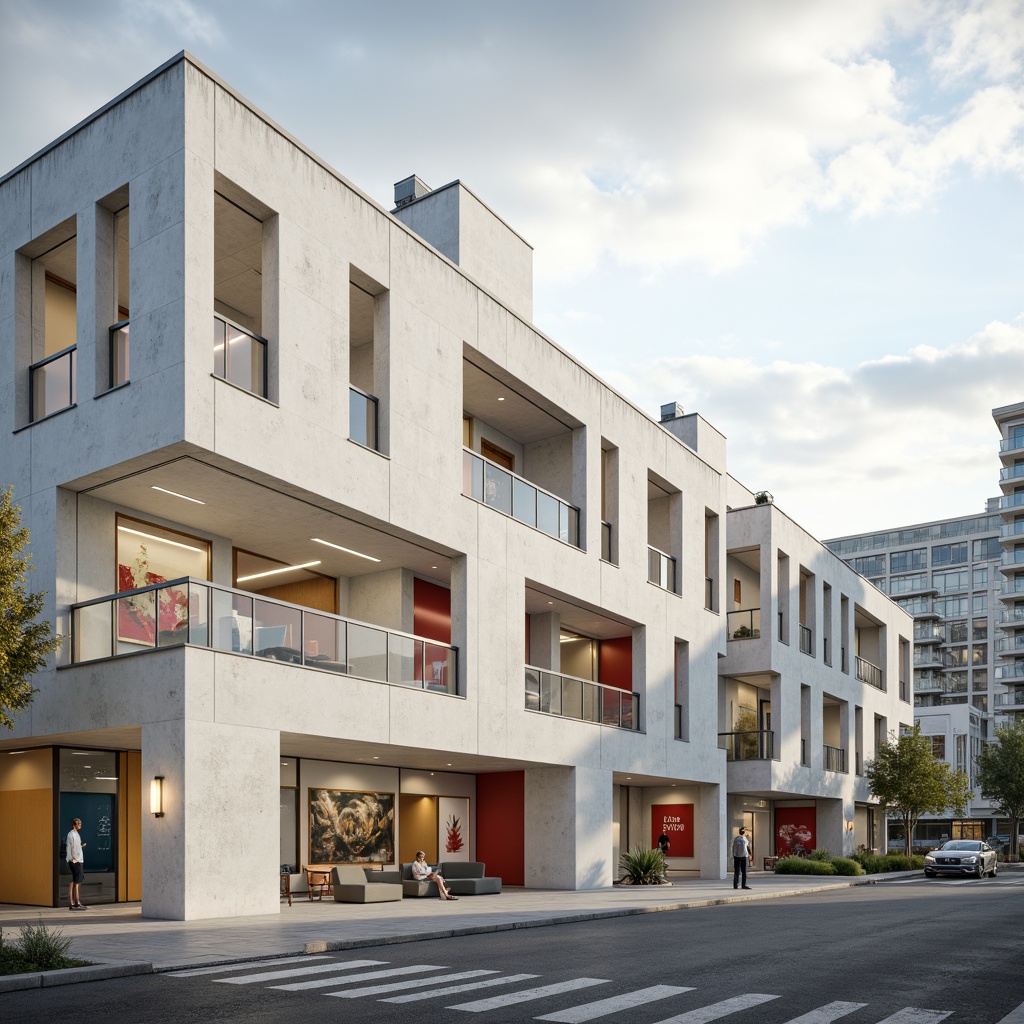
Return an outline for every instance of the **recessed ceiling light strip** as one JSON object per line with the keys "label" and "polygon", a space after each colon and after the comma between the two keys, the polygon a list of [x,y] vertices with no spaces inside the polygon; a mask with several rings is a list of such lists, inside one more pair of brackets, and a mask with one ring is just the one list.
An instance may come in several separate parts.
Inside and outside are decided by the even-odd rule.
{"label": "recessed ceiling light strip", "polygon": [[316,560],[305,563],[278,568],[244,576],[237,578],[236,583],[244,582],[287,572],[297,570],[313,567],[321,564],[320,560]]}
{"label": "recessed ceiling light strip", "polygon": [[322,539],[314,537],[312,541],[361,558],[374,562],[380,562],[381,559],[356,551]]}
{"label": "recessed ceiling light strip", "polygon": [[151,489],[195,503],[205,505],[206,503],[199,499],[171,490],[155,485],[151,485]]}

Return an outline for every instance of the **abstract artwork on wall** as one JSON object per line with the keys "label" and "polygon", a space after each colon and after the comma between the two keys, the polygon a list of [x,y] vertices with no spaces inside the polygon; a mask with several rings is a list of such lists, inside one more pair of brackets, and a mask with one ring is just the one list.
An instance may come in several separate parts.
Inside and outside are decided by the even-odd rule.
{"label": "abstract artwork on wall", "polygon": [[469,798],[438,797],[438,841],[439,861],[468,861],[470,857],[469,828]]}
{"label": "abstract artwork on wall", "polygon": [[775,808],[775,854],[780,857],[792,855],[805,856],[816,847],[816,807],[804,807],[800,808]]}
{"label": "abstract artwork on wall", "polygon": [[393,863],[395,859],[395,793],[363,793],[329,789],[309,788],[309,864]]}

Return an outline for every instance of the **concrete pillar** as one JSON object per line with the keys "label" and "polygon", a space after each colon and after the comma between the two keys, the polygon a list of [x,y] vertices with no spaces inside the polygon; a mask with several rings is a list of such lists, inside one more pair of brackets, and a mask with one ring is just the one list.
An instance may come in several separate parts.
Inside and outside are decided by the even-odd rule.
{"label": "concrete pillar", "polygon": [[702,784],[700,788],[699,825],[700,843],[697,852],[700,864],[700,877],[717,879],[726,877],[731,863],[728,859],[727,843],[729,835],[724,829],[727,824],[727,792],[725,786],[716,784]]}
{"label": "concrete pillar", "polygon": [[556,671],[560,671],[560,614],[552,613],[530,614],[530,661],[536,667]]}
{"label": "concrete pillar", "polygon": [[612,771],[576,767],[529,769],[525,770],[525,886],[532,888],[579,890],[607,887],[613,882],[612,847]]}
{"label": "concrete pillar", "polygon": [[[142,875],[142,910],[145,917],[179,920],[270,914],[279,912],[278,875],[280,821],[278,763],[281,752],[278,731],[223,725],[215,722],[177,719],[142,725],[143,842]],[[163,818],[150,813],[149,789],[152,778],[163,775]]]}
{"label": "concrete pillar", "polygon": [[846,831],[846,822],[854,821],[855,809],[853,801],[844,797],[836,799],[818,799],[816,813],[816,847],[828,849],[833,855],[847,856],[855,850],[854,831]]}

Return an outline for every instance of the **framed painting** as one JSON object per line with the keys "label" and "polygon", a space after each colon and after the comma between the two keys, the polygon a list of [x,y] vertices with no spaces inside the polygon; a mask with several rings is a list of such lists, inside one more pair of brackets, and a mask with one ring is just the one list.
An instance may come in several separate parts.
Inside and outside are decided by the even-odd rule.
{"label": "framed painting", "polygon": [[448,861],[466,861],[470,860],[469,825],[469,798],[438,797],[438,852],[439,860]]}
{"label": "framed painting", "polygon": [[395,859],[395,793],[352,792],[344,790],[309,788],[309,864],[393,863]]}

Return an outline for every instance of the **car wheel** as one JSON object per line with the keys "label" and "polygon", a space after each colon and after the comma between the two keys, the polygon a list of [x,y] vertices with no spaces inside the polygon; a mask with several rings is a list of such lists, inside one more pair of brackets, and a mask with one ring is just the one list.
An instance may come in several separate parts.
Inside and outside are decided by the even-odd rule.
{"label": "car wheel", "polygon": [[933,872],[925,871],[924,873],[926,878],[932,878],[936,877],[935,873]]}
{"label": "car wheel", "polygon": [[984,871],[983,867],[980,863],[977,869],[976,878],[980,880],[985,877],[987,873]]}
{"label": "car wheel", "polygon": [[993,861],[993,866],[990,873],[990,877],[995,878],[997,877],[997,869],[998,871],[997,863]]}

